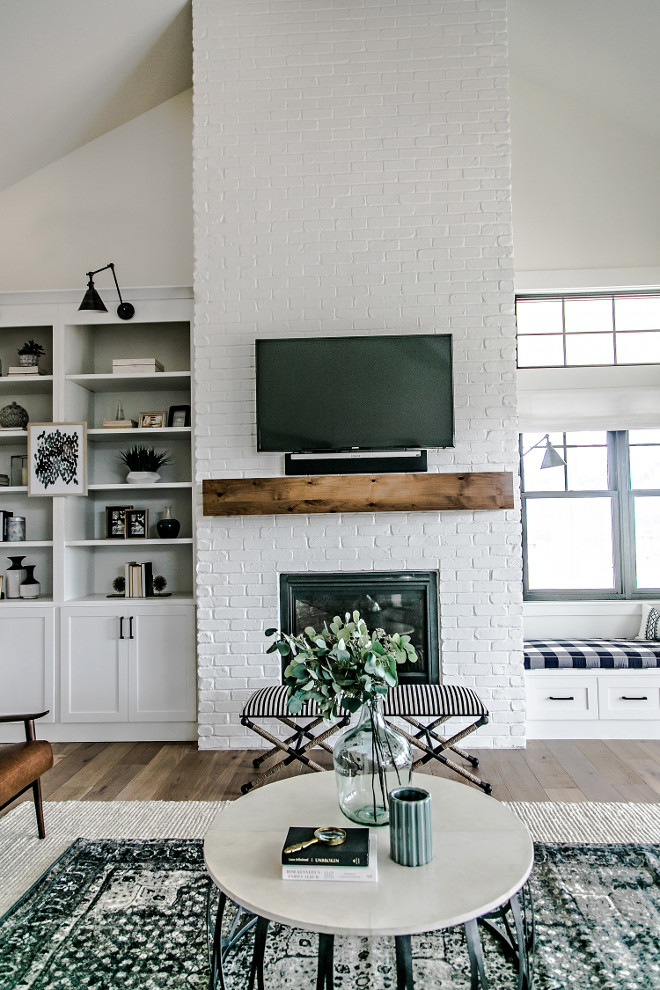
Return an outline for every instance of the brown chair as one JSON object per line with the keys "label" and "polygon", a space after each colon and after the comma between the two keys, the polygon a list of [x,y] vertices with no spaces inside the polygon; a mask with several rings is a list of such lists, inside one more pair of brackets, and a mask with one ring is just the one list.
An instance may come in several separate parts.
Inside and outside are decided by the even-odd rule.
{"label": "brown chair", "polygon": [[34,714],[0,715],[0,723],[11,722],[24,722],[26,741],[0,746],[0,811],[31,787],[33,792],[39,838],[45,838],[45,830],[40,779],[41,775],[53,766],[53,754],[51,744],[44,740],[36,740],[34,720],[43,717],[48,711]]}

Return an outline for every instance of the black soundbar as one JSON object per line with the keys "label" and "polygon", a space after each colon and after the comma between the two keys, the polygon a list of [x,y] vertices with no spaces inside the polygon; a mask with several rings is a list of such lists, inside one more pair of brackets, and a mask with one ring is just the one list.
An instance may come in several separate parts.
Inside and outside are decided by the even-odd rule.
{"label": "black soundbar", "polygon": [[427,450],[411,451],[371,452],[342,452],[323,454],[312,453],[308,454],[292,453],[285,454],[285,475],[294,476],[340,474],[365,474],[388,473],[427,472]]}

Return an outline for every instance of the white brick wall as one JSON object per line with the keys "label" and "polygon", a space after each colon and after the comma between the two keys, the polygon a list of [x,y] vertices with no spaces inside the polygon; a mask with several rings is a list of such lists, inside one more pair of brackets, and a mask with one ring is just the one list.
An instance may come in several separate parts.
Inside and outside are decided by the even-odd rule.
{"label": "white brick wall", "polygon": [[[253,343],[255,336],[451,331],[454,337],[456,447],[429,452],[430,471],[517,470],[514,322],[505,0],[194,0],[194,179],[196,294],[197,465],[199,478],[283,474],[282,457],[256,453]],[[238,712],[253,688],[279,681],[278,663],[265,654],[264,628],[278,623],[277,580],[281,571],[356,571],[429,568],[438,570],[443,678],[476,687],[493,714],[490,725],[479,731],[478,745],[508,747],[524,744],[519,511],[506,512],[382,513],[201,519],[198,531],[200,744],[203,748],[254,747],[257,738],[239,725]]]}

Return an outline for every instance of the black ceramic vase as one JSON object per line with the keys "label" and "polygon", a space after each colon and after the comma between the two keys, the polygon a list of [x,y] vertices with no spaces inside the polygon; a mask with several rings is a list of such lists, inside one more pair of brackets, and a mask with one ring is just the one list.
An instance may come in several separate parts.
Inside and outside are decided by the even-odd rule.
{"label": "black ceramic vase", "polygon": [[157,522],[156,527],[159,537],[164,539],[177,537],[180,530],[180,522],[171,516],[171,507],[167,506],[164,511],[165,513],[162,519]]}

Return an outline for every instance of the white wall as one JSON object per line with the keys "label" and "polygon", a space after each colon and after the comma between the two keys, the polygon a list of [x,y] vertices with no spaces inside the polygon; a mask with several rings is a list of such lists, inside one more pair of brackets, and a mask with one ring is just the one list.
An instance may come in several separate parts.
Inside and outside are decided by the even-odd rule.
{"label": "white wall", "polygon": [[544,270],[647,268],[660,265],[660,188],[657,165],[660,154],[660,142],[653,137],[559,94],[513,76],[511,86],[512,181],[515,264],[517,271]]}
{"label": "white wall", "polygon": [[[85,289],[85,272],[114,261],[121,289],[131,286],[189,285],[192,280],[192,118],[190,90],[106,134],[0,193],[0,291],[12,291],[72,288]],[[109,271],[99,275],[98,288],[114,287]]]}
{"label": "white wall", "polygon": [[[275,0],[198,0],[194,6],[196,318],[195,322],[197,467],[201,478],[282,474],[282,457],[256,453],[253,349],[255,336],[450,331],[454,334],[456,447],[430,451],[430,471],[517,470],[506,34],[503,0],[419,0],[403,6],[394,0],[291,4]],[[255,688],[279,682],[279,664],[266,655],[265,628],[278,623],[277,582],[280,571],[348,571],[434,569],[438,572],[443,677],[477,688],[493,716],[476,745],[517,746],[524,742],[522,667],[520,520],[517,510],[496,512],[395,513],[202,518],[198,526],[200,710],[200,746],[210,748],[255,746],[255,736],[239,726],[238,711]]]}

